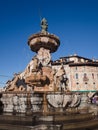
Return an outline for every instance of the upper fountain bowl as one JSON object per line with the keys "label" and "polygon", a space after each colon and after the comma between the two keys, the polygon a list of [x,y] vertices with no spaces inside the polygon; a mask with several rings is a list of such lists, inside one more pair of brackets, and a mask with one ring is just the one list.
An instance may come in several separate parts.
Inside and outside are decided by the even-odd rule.
{"label": "upper fountain bowl", "polygon": [[36,34],[31,35],[28,40],[28,44],[30,47],[32,51],[37,52],[38,52],[38,50],[42,47],[51,51],[49,52],[51,53],[55,52],[58,48],[60,44],[60,41],[58,37],[53,34],[51,34],[47,32],[48,28],[48,23],[46,19],[44,17],[41,21],[41,32]]}
{"label": "upper fountain bowl", "polygon": [[52,34],[47,33],[49,32],[44,33],[40,32],[41,33],[34,34],[30,36],[28,40],[28,44],[30,47],[32,51],[37,52],[38,52],[38,50],[42,47],[46,49],[49,49],[50,50],[50,54],[51,53],[55,52],[58,48],[60,44],[60,41],[58,37]]}

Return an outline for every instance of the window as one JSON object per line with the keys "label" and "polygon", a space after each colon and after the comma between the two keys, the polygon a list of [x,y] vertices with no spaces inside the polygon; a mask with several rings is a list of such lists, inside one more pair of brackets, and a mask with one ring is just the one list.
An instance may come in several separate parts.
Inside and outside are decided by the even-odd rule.
{"label": "window", "polygon": [[76,73],[76,79],[78,79],[78,73]]}
{"label": "window", "polygon": [[84,73],[83,81],[88,81],[89,80],[86,73]]}
{"label": "window", "polygon": [[84,78],[87,78],[87,74],[85,72],[84,74]]}
{"label": "window", "polygon": [[92,72],[92,77],[94,80],[94,74]]}

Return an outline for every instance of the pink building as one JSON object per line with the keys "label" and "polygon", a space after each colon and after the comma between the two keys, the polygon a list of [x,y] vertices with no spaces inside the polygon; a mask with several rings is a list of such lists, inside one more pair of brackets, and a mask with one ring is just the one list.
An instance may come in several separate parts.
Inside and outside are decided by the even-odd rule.
{"label": "pink building", "polygon": [[98,61],[79,56],[75,54],[76,55],[73,55],[65,57],[60,57],[60,59],[54,62],[53,63],[53,68],[58,68],[62,65],[63,65],[66,72],[66,76],[68,80],[66,86],[69,90],[74,91],[97,91],[98,89]]}

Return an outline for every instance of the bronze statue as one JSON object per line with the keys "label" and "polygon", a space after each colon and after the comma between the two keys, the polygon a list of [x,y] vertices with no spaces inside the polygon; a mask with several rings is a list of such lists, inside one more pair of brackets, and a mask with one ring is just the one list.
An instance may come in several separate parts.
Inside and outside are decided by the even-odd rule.
{"label": "bronze statue", "polygon": [[46,19],[44,17],[41,22],[41,30],[42,28],[41,32],[43,33],[46,33],[48,28],[48,24]]}

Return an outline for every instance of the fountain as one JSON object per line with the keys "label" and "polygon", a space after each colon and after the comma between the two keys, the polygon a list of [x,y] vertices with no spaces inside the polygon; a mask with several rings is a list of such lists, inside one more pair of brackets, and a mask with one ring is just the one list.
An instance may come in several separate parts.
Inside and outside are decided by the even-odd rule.
{"label": "fountain", "polygon": [[1,101],[0,99],[2,105],[0,107],[1,113],[2,118],[0,118],[0,129],[6,130],[10,130],[14,129],[15,130],[18,128],[21,130],[74,130],[78,129],[85,130],[91,128],[96,128],[98,127],[97,118],[96,119],[98,109],[94,110],[93,109],[89,109],[90,104],[88,102],[89,99],[87,94],[78,92],[71,92],[68,88],[67,84],[68,78],[66,74],[66,71],[62,62],[60,66],[56,68],[53,67],[53,62],[51,59],[51,53],[56,52],[57,50],[60,45],[60,41],[58,37],[53,34],[51,34],[47,31],[48,29],[48,25],[47,21],[44,17],[41,22],[41,32],[31,35],[28,40],[28,44],[31,50],[36,53],[36,54],[29,63],[23,73],[15,74],[13,79],[7,82],[7,85],[4,92],[2,92],[1,97]]}

